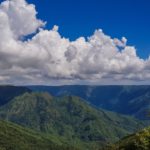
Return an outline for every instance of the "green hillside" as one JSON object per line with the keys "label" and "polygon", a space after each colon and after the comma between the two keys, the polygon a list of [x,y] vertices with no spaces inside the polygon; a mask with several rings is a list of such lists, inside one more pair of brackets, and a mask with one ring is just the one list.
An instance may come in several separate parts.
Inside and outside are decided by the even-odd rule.
{"label": "green hillside", "polygon": [[64,145],[57,145],[48,138],[47,138],[40,134],[22,127],[14,124],[12,123],[7,122],[3,121],[0,121],[0,150],[78,150],[72,147],[68,147]]}
{"label": "green hillside", "polygon": [[108,149],[109,150],[150,150],[150,127],[148,128],[142,130],[142,131],[132,135],[128,136],[124,138],[115,145],[110,146]]}
{"label": "green hillside", "polygon": [[84,101],[77,97],[71,96],[62,97],[58,98],[53,97],[46,93],[27,93],[14,99],[7,104],[0,108],[0,118],[3,119],[8,120],[23,126],[28,127],[35,130],[40,131],[49,135],[63,139],[69,144],[74,145],[78,147],[89,149],[89,150],[94,147],[95,150],[103,144],[110,142],[114,142],[125,136],[134,132],[138,129],[144,127],[142,123],[130,117],[128,117],[114,113],[102,110],[98,110],[88,104]]}

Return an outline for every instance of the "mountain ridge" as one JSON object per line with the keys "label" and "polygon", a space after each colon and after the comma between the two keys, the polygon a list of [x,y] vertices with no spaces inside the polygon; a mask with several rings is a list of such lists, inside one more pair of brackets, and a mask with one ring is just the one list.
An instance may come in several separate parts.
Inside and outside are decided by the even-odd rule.
{"label": "mountain ridge", "polygon": [[6,85],[0,85],[0,106],[4,105],[10,101],[17,96],[21,95],[27,92],[29,92],[30,94],[31,90],[29,88],[21,86]]}
{"label": "mountain ridge", "polygon": [[148,85],[143,85],[123,86],[119,85],[115,86],[114,85],[108,86],[107,85],[103,86],[98,86],[78,85],[67,85],[65,86],[26,86],[29,88],[34,91],[39,91],[48,92],[55,96],[69,95],[73,95],[78,96],[86,100],[93,105],[97,107],[127,115],[132,115],[138,118],[139,119],[145,120],[149,120],[149,118],[147,115],[148,110],[149,112],[150,106],[150,100],[149,102],[150,96],[150,86]]}
{"label": "mountain ridge", "polygon": [[22,95],[15,98],[5,105],[0,108],[0,118],[6,120],[16,123],[25,127],[28,127],[35,130],[55,136],[65,138],[71,143],[76,145],[78,142],[81,147],[81,145],[85,148],[89,149],[95,145],[95,150],[98,149],[99,146],[108,142],[114,142],[118,140],[124,136],[130,134],[134,132],[138,129],[145,127],[143,123],[133,118],[102,110],[94,108],[85,101],[79,98],[74,96],[54,97],[46,93],[41,93],[36,92],[32,93],[26,93]]}

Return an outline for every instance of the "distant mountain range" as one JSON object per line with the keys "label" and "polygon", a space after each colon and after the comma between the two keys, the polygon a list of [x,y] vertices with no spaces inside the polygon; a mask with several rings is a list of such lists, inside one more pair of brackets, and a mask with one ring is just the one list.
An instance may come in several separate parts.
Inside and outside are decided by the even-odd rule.
{"label": "distant mountain range", "polygon": [[31,90],[36,91],[41,91],[48,92],[55,96],[69,95],[73,95],[78,96],[86,100],[91,104],[96,106],[97,107],[116,112],[128,115],[131,115],[136,117],[140,119],[149,119],[150,109],[150,86],[102,86],[74,85],[71,85],[67,86],[28,86]]}
{"label": "distant mountain range", "polygon": [[10,121],[12,122],[39,132],[51,136],[55,139],[58,139],[58,141],[63,141],[60,143],[67,143],[67,145],[71,145],[74,147],[90,150],[94,147],[95,150],[99,150],[99,148],[107,143],[118,141],[119,139],[136,131],[140,129],[145,127],[144,123],[133,118],[100,109],[90,105],[84,100],[78,97],[74,96],[68,96],[54,97],[46,93],[42,92],[32,92],[30,91],[14,98],[8,102],[4,105],[0,107],[0,119]]}
{"label": "distant mountain range", "polygon": [[6,85],[2,85],[4,86],[0,86],[0,106],[4,105],[5,104],[17,96],[21,95],[27,92],[31,92],[32,91],[28,88],[19,86]]}
{"label": "distant mountain range", "polygon": [[[148,116],[149,106],[149,86],[62,86],[58,87],[36,86],[25,87],[5,86],[0,86],[0,119],[4,121],[0,121],[0,150],[50,150],[104,150],[121,150],[122,147],[125,150],[132,150],[132,145],[139,140],[136,135],[138,135],[144,131],[149,131],[149,128],[146,129],[139,133],[139,130],[148,126],[146,121],[135,119],[132,115],[143,119],[148,119],[141,110],[147,111]],[[150,142],[146,136],[144,138],[148,144],[144,147],[146,147]],[[142,147],[145,141],[145,140],[138,144]],[[119,114],[119,112],[130,115],[128,116]],[[105,110],[107,109],[117,111],[115,112]],[[110,143],[118,142],[115,144],[110,144]],[[141,113],[144,116],[140,117]],[[138,134],[132,134],[136,132]]]}

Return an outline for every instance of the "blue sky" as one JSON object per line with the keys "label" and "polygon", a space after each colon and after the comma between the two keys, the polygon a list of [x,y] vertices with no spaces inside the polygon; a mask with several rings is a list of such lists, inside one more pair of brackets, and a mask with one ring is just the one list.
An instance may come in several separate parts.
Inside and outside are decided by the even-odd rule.
{"label": "blue sky", "polygon": [[128,45],[133,45],[137,48],[137,52],[140,57],[145,58],[149,57],[150,51],[150,0],[139,0],[135,1],[129,0],[122,0],[124,1],[118,0],[26,0],[30,3],[35,4],[37,9],[39,18],[40,18],[48,22],[47,24],[47,28],[52,28],[53,25],[56,24],[60,27],[59,32],[64,36],[69,38],[73,40],[81,36],[85,36],[86,37],[92,35],[95,29],[102,28],[105,34],[115,37],[119,38],[125,36],[128,40]]}
{"label": "blue sky", "polygon": [[149,8],[150,4],[149,0],[145,0],[131,1],[127,0],[123,1],[117,0],[107,0],[103,1],[97,0],[71,0],[20,0],[0,0],[0,28],[0,71],[0,84],[45,84],[49,85],[76,84],[136,84],[150,84],[150,37],[150,10]]}

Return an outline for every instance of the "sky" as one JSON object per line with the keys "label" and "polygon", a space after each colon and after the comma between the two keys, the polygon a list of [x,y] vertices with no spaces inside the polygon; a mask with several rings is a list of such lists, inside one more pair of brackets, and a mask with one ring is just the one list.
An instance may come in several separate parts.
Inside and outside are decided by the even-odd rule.
{"label": "sky", "polygon": [[147,0],[132,1],[106,0],[57,0],[53,1],[49,0],[0,0],[0,71],[0,83],[3,84],[27,85],[32,84],[48,85],[77,84],[96,84],[100,85],[105,84],[150,84],[150,60],[149,56],[150,52],[150,8],[149,10],[150,2]]}
{"label": "sky", "polygon": [[112,37],[120,38],[124,35],[128,40],[128,44],[133,45],[138,49],[137,54],[143,58],[148,58],[150,50],[150,8],[149,10],[150,4],[150,0],[137,0],[136,2],[131,0],[122,0],[124,1],[116,0],[59,0],[28,0],[28,2],[35,4],[37,9],[39,18],[48,22],[47,26],[50,30],[54,24],[60,26],[59,32],[64,36],[73,40],[81,36],[87,37],[93,34],[94,30],[101,28],[104,32]]}

